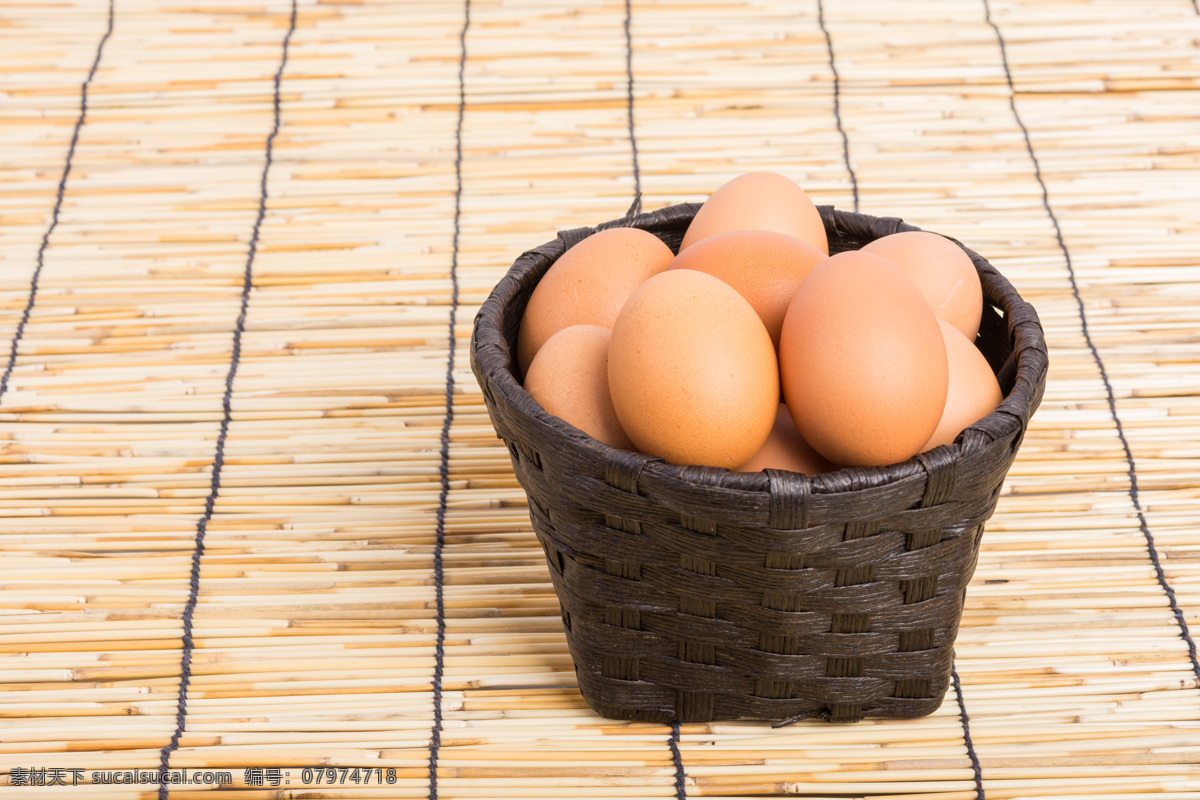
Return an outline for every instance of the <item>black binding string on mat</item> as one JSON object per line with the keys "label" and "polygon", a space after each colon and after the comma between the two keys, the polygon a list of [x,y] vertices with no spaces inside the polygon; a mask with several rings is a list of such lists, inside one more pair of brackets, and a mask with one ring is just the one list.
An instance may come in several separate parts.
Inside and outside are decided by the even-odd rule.
{"label": "black binding string on mat", "polygon": [[230,365],[225,380],[222,402],[223,415],[220,426],[212,469],[210,492],[206,498],[204,513],[197,524],[189,577],[189,592],[182,616],[183,629],[180,684],[177,703],[176,726],[169,742],[160,751],[160,780],[158,792],[159,800],[166,800],[169,790],[167,779],[170,756],[177,749],[186,724],[187,696],[191,674],[191,663],[194,647],[192,636],[194,614],[197,603],[200,580],[200,571],[207,526],[212,517],[219,492],[224,460],[224,450],[231,418],[231,401],[234,383],[240,360],[242,335],[244,331],[253,279],[253,267],[261,226],[265,216],[268,191],[268,175],[272,162],[273,144],[280,128],[280,89],[282,77],[287,61],[290,38],[295,29],[297,13],[296,0],[292,0],[289,26],[282,43],[282,55],[278,69],[274,76],[273,101],[273,127],[266,140],[264,165],[261,176],[259,204],[249,243],[243,278],[239,312],[234,329]]}
{"label": "black binding string on mat", "polygon": [[955,667],[952,662],[951,676],[958,706],[960,718],[964,734],[964,741],[973,770],[973,776],[976,792],[976,800],[986,800],[983,786],[981,764],[978,758],[970,732],[969,723],[969,717],[965,704],[959,676]]}
{"label": "black binding string on mat", "polygon": [[450,485],[448,472],[450,433],[453,417],[454,368],[456,345],[455,333],[459,294],[457,271],[459,248],[462,186],[462,133],[466,102],[465,95],[465,67],[467,59],[466,39],[470,23],[470,0],[464,0],[464,19],[460,34],[460,55],[458,76],[459,100],[455,139],[455,175],[456,181],[450,276],[452,287],[448,331],[449,340],[446,373],[445,413],[440,440],[440,459],[439,472],[441,485],[436,520],[436,541],[433,560],[435,586],[437,637],[435,651],[435,665],[432,683],[434,720],[431,729],[429,767],[429,799],[436,800],[438,796],[437,769],[443,723],[442,708],[442,682],[444,674],[446,621],[445,617],[443,552],[445,541],[445,522]]}
{"label": "black binding string on mat", "polygon": [[6,392],[17,358],[18,349],[37,297],[39,282],[50,237],[57,226],[74,154],[87,111],[88,88],[99,66],[105,44],[112,34],[114,18],[114,0],[109,0],[107,27],[98,45],[93,63],[81,87],[80,113],[76,121],[67,154],[63,171],[57,187],[56,200],[52,210],[51,221],[42,238],[36,257],[36,266],[30,281],[30,290],[24,310],[15,330],[6,367],[0,379],[0,401]]}
{"label": "black binding string on mat", "polygon": [[671,733],[669,744],[675,769],[675,780],[676,800],[686,800],[686,792],[685,781],[686,775],[679,746],[681,733],[679,721],[671,724]]}
{"label": "black binding string on mat", "polygon": [[831,37],[825,23],[823,5],[822,0],[817,0],[818,23],[824,35],[827,47],[829,65],[833,79],[833,111],[837,127],[843,141],[843,155],[846,167],[849,174],[853,196],[853,211],[859,213],[859,195],[856,175],[850,162],[848,137],[844,129],[840,113],[840,79],[836,68],[834,50]]}
{"label": "black binding string on mat", "polygon": [[[855,172],[850,162],[848,137],[844,129],[840,115],[840,82],[836,69],[832,39],[824,20],[822,0],[817,0],[818,22],[826,40],[830,66],[834,77],[834,99],[833,108],[839,132],[842,136],[844,148],[843,152],[846,169],[850,176],[853,191],[854,207],[856,214],[859,208],[858,184]],[[964,742],[972,767],[976,790],[976,800],[986,800],[982,782],[982,767],[975,750],[970,731],[970,719],[965,704],[956,668],[952,661],[951,676],[956,695]]]}
{"label": "black binding string on mat", "polygon": [[632,10],[631,5],[631,0],[625,0],[625,12],[624,28],[626,43],[627,99],[627,108],[629,139],[631,147],[632,167],[634,182],[635,205],[640,208],[639,200],[641,195],[640,178],[637,143],[635,133],[634,108],[634,76],[632,63],[633,55],[631,27]]}
{"label": "black binding string on mat", "polygon": [[1009,98],[1012,114],[1023,134],[1027,150],[1035,171],[1035,176],[1041,189],[1043,206],[1053,225],[1056,239],[1066,265],[1072,293],[1076,302],[1083,335],[1102,379],[1108,405],[1125,458],[1130,485],[1129,492],[1158,582],[1168,599],[1170,608],[1178,626],[1180,635],[1186,644],[1194,675],[1200,681],[1200,659],[1186,619],[1179,605],[1173,588],[1165,575],[1153,535],[1149,529],[1140,500],[1136,467],[1131,448],[1124,432],[1115,401],[1115,395],[1103,361],[1089,331],[1086,312],[1078,286],[1070,254],[1063,237],[1059,223],[1050,203],[1047,189],[1029,133],[1018,112],[1015,100],[1016,94],[1006,51],[1006,44],[1000,29],[992,19],[988,0],[982,0],[985,13],[985,19],[996,35],[1006,79],[1010,91]]}

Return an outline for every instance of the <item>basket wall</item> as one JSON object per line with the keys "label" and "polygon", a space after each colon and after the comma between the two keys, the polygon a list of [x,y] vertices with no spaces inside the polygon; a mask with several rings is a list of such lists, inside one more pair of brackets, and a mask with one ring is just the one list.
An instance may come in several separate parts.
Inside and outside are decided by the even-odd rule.
{"label": "basket wall", "polygon": [[[786,720],[814,717],[848,723],[866,716],[915,717],[937,709],[949,685],[953,648],[967,585],[974,569],[984,523],[991,514],[1031,413],[1041,400],[1048,360],[1036,313],[986,260],[967,249],[980,273],[986,300],[979,344],[999,377],[1005,398],[998,410],[964,432],[955,443],[885,468],[848,468],[813,477],[773,470],[748,475],[705,467],[678,467],[648,456],[612,449],[542,411],[512,375],[516,333],[528,296],[548,267],[570,246],[606,226],[633,225],[658,234],[675,251],[698,205],[686,204],[570,232],[520,257],[477,315],[470,356],[496,430],[508,445],[517,477],[528,495],[532,524],[546,553],[581,691],[589,704],[604,717],[653,721],[701,721],[737,718]],[[833,252],[855,248],[889,233],[917,229],[901,222],[821,208]]]}

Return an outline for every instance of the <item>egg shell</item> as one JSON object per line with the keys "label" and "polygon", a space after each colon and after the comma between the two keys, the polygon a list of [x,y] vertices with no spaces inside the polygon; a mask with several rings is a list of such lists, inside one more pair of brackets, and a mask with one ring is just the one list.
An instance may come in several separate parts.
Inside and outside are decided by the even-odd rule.
{"label": "egg shell", "polygon": [[881,466],[905,460],[918,453],[935,429],[945,406],[948,377],[947,353],[936,317],[912,282],[892,262],[868,253],[849,251],[831,257],[806,277],[789,307],[781,334],[780,365],[785,401],[801,435],[821,454],[835,463],[852,466]]}
{"label": "egg shell", "polygon": [[646,279],[667,269],[675,254],[662,241],[649,232],[636,228],[620,227],[597,232],[568,249],[545,273],[531,294],[518,332],[517,353],[519,370],[527,370],[539,348],[557,331],[576,324],[591,324],[611,328],[622,306],[634,290]]}
{"label": "egg shell", "polygon": [[809,196],[793,181],[785,176],[769,172],[754,172],[741,175],[720,186],[699,209],[689,226],[681,243],[681,251],[707,237],[735,230],[767,230],[794,236],[827,254],[829,250],[826,232],[819,213]]}
{"label": "egg shell", "polygon": [[981,351],[956,328],[945,320],[939,320],[948,359],[949,377],[947,397],[943,414],[934,433],[921,450],[926,451],[940,445],[951,445],[961,431],[991,413],[1002,401],[1003,395],[994,373]]}
{"label": "egg shell", "polygon": [[753,307],[766,327],[777,351],[784,317],[791,300],[806,275],[829,256],[813,246],[792,236],[771,231],[739,230],[710,236],[681,252],[670,265],[670,269],[692,269],[713,275],[737,290]]}
{"label": "egg shell", "polygon": [[752,307],[733,288],[707,273],[680,269],[653,276],[634,292],[618,317],[612,331],[609,364],[609,381],[613,403],[622,426],[639,451],[679,465],[702,465],[737,469],[761,448],[774,424],[779,398],[777,362],[769,335]]}
{"label": "egg shell", "polygon": [[740,467],[738,471],[745,472],[757,472],[768,468],[786,470],[811,475],[833,470],[838,468],[814,450],[801,436],[792,419],[786,405],[780,403],[773,428],[762,448],[747,462]]}
{"label": "egg shell", "polygon": [[983,299],[980,279],[971,259],[961,247],[945,237],[926,231],[906,231],[883,237],[864,245],[860,250],[889,259],[902,269],[914,283],[930,305],[936,316],[949,322],[972,341],[977,335],[981,320]]}
{"label": "egg shell", "polygon": [[596,439],[615,448],[633,450],[633,445],[620,424],[611,400],[608,383],[608,360],[611,331],[606,327],[590,325],[577,325],[562,329],[549,338],[534,357],[525,379],[524,388],[547,412],[562,419]]}

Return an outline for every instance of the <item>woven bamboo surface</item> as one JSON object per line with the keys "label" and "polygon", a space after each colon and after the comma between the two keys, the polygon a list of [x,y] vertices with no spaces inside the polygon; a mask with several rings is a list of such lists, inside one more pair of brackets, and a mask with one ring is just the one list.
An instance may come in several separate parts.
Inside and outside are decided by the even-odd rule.
{"label": "woven bamboo surface", "polygon": [[[85,0],[6,0],[0,7],[0,591],[0,781],[4,798],[161,798],[155,785],[71,786],[71,769],[230,770],[233,786],[173,785],[169,797],[716,798],[1200,798],[1200,445],[1200,11],[1192,0],[584,0],[418,0],[299,0],[293,21],[290,0],[112,1]],[[987,530],[955,650],[960,685],[929,718],[855,723],[652,725],[598,719],[579,696],[546,566],[503,443],[496,439],[466,358],[473,314],[517,254],[565,229],[620,217],[640,189],[646,209],[700,199],[727,178],[760,167],[790,174],[821,203],[905,220],[959,238],[994,263],[1040,312],[1052,358],[1047,389]],[[356,780],[302,767],[380,767]]]}

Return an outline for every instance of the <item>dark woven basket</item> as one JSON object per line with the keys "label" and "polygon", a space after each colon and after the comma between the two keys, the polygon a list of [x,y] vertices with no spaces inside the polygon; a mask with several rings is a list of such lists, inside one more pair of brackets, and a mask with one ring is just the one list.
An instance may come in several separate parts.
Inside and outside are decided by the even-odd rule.
{"label": "dark woven basket", "polygon": [[[815,717],[850,723],[865,716],[916,717],[937,709],[950,683],[952,651],[984,524],[994,510],[1001,486],[1044,388],[1048,355],[1036,312],[986,260],[968,249],[981,277],[985,300],[979,345],[999,378],[1005,398],[997,410],[962,433],[955,443],[884,468],[846,468],[812,477],[775,469],[747,475],[716,468],[675,466],[642,454],[612,449],[546,412],[524,391],[513,373],[517,332],[528,298],[542,275],[565,250],[600,229],[631,225],[655,233],[675,251],[699,204],[685,204],[569,232],[519,257],[478,312],[471,344],[471,361],[495,428],[508,445],[516,474],[528,496],[532,523],[546,553],[581,691],[591,707],[604,717],[653,721],[699,721],[740,718],[781,721]],[[857,248],[886,234],[918,229],[895,218],[878,218],[821,207],[832,253]]]}

